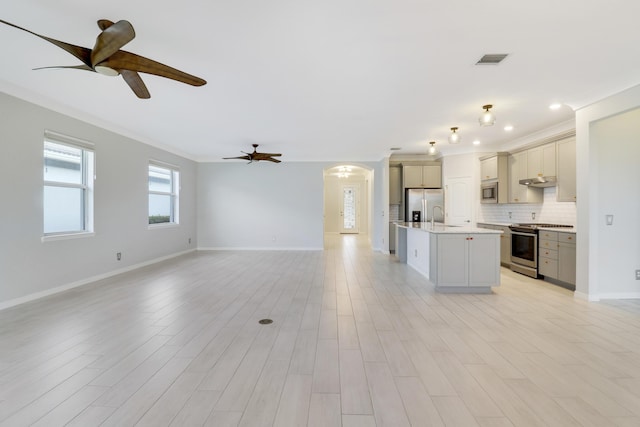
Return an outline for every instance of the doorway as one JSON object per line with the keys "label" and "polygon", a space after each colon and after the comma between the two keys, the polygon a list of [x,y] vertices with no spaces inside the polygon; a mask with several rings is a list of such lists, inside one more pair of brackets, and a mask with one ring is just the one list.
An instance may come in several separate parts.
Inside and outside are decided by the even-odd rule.
{"label": "doorway", "polygon": [[338,165],[324,170],[324,234],[351,234],[366,235],[367,241],[371,233],[372,220],[371,203],[373,184],[373,172],[365,167],[353,165]]}
{"label": "doorway", "polygon": [[359,186],[351,184],[352,185],[342,185],[342,200],[340,213],[341,219],[340,218],[341,225],[340,234],[358,234],[359,232],[360,215],[359,204]]}

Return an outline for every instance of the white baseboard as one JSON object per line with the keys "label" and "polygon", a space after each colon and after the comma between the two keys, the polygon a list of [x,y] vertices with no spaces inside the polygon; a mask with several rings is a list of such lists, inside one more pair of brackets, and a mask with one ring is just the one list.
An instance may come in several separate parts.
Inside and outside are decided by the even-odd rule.
{"label": "white baseboard", "polygon": [[322,247],[198,247],[197,251],[322,251],[325,249]]}
{"label": "white baseboard", "polygon": [[39,299],[55,294],[91,283],[133,270],[160,262],[186,254],[195,251],[195,249],[188,249],[190,250],[180,252],[139,263],[98,275],[93,276],[43,291],[31,294],[21,297],[2,302],[0,302],[0,310],[2,310]]}
{"label": "white baseboard", "polygon": [[586,294],[581,292],[575,291],[574,294],[574,298],[583,300],[591,302],[597,302],[603,300],[613,300],[636,299],[640,299],[640,292],[628,292],[612,293],[590,294]]}

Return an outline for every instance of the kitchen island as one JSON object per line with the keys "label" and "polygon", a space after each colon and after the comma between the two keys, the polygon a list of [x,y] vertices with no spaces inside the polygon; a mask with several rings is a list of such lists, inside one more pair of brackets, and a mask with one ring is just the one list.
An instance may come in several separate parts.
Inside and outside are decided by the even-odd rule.
{"label": "kitchen island", "polygon": [[398,222],[396,236],[396,255],[401,262],[406,263],[424,276],[435,285],[437,291],[443,292],[472,293],[491,293],[491,287],[500,285],[500,236],[503,231],[464,226],[449,226],[439,223],[424,223]]}

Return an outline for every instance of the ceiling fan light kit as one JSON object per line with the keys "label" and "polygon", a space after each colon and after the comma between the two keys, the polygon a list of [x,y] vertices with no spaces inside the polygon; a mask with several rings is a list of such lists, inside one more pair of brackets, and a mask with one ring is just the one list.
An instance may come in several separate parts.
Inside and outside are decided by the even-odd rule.
{"label": "ceiling fan light kit", "polygon": [[93,49],[78,46],[41,35],[3,20],[0,22],[33,35],[49,42],[68,52],[82,62],[83,65],[42,67],[35,69],[53,68],[76,69],[95,72],[103,75],[112,76],[122,75],[124,80],[138,97],[144,99],[150,98],[150,93],[138,73],[151,74],[195,86],[201,86],[206,84],[205,80],[152,60],[120,49],[136,37],[132,24],[125,20],[121,20],[115,23],[105,19],[100,19],[97,23],[102,32],[97,36]]}

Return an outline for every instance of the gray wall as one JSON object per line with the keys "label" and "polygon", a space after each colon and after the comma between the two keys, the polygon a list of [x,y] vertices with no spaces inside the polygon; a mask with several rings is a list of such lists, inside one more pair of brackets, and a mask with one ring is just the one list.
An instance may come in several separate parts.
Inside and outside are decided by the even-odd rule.
{"label": "gray wall", "polygon": [[[13,97],[0,92],[0,177],[3,183],[3,190],[0,199],[0,308],[101,277],[196,247],[196,164],[192,161]],[[43,180],[43,137],[46,129],[95,143],[96,163],[94,237],[42,242],[43,219],[42,208]],[[180,225],[176,227],[149,230],[147,224],[147,172],[149,158],[159,160],[179,166],[181,174]],[[122,252],[122,261],[116,261],[116,252]]]}
{"label": "gray wall", "polygon": [[[323,221],[324,193],[323,170],[338,163],[320,162],[287,162],[285,158],[279,165],[265,162],[249,164],[232,161],[224,163],[202,163],[198,165],[198,248],[207,249],[231,248],[236,249],[323,249]],[[374,213],[371,223],[371,243],[374,250],[380,250],[382,234],[382,182],[380,178],[382,171],[381,163],[358,163],[373,171],[373,186],[371,208]]]}

